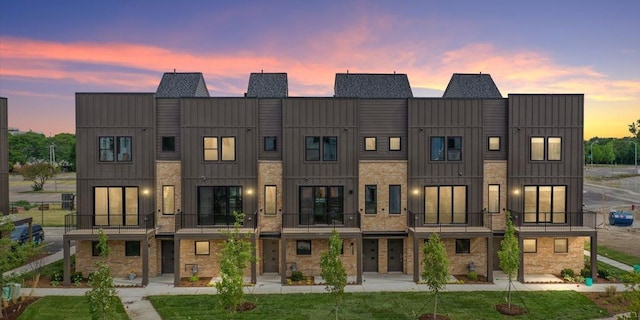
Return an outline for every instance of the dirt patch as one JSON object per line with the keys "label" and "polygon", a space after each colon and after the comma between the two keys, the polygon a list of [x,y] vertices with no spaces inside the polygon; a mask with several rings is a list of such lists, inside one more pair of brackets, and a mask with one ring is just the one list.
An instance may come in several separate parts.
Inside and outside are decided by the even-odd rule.
{"label": "dirt patch", "polygon": [[[434,317],[433,313],[427,313],[429,314],[424,314],[420,315],[419,320],[433,320],[434,318]],[[434,319],[441,320],[447,320],[451,319],[447,316],[443,315],[436,315],[436,318]]]}
{"label": "dirt patch", "polygon": [[36,297],[25,297],[20,300],[15,302],[11,302],[7,307],[3,307],[2,314],[7,317],[4,319],[13,320],[17,319],[23,313],[27,306],[34,302],[39,298]]}
{"label": "dirt patch", "polygon": [[610,294],[598,292],[583,292],[582,294],[589,299],[599,307],[606,310],[611,315],[619,314],[626,312],[627,307],[630,305],[631,301],[625,297],[623,293]]}
{"label": "dirt patch", "polygon": [[210,282],[211,284],[212,277],[199,277],[197,281],[190,281],[193,280],[188,277],[184,277],[180,279],[179,287],[211,287]]}
{"label": "dirt patch", "polygon": [[[629,244],[638,242],[640,238],[640,229],[632,227],[624,227],[606,226],[606,227],[598,230],[598,246],[605,246],[617,251],[623,252],[640,258],[640,246],[636,245],[629,245]],[[635,213],[635,220],[640,222],[640,213]]]}
{"label": "dirt patch", "polygon": [[507,303],[501,303],[503,304],[499,304],[495,305],[495,309],[499,312],[504,315],[512,316],[516,316],[526,314],[527,312],[525,308],[512,304],[511,304],[510,308]]}
{"label": "dirt patch", "polygon": [[476,279],[471,279],[466,275],[454,275],[454,276],[458,281],[462,281],[463,284],[488,284],[486,276],[482,275],[478,275]]}

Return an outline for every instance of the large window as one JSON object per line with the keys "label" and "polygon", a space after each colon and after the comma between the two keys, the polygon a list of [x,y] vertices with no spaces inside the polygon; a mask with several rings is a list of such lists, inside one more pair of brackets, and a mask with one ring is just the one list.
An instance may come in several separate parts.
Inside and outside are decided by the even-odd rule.
{"label": "large window", "polygon": [[220,160],[225,161],[236,161],[236,152],[235,137],[204,137],[203,144],[204,161],[216,161]]}
{"label": "large window", "polygon": [[488,212],[491,213],[499,213],[500,211],[500,185],[498,184],[490,184],[488,187]]}
{"label": "large window", "polygon": [[123,136],[115,137],[111,136],[109,137],[99,137],[99,161],[104,162],[111,162],[115,160],[119,162],[128,162],[132,161],[132,138],[128,136]]}
{"label": "large window", "polygon": [[300,187],[300,224],[340,224],[344,223],[344,216],[343,205],[344,199],[342,186],[320,186],[306,187]]}
{"label": "large window", "polygon": [[524,222],[529,223],[566,223],[566,186],[524,186]]}
{"label": "large window", "polygon": [[317,136],[313,137],[305,137],[305,161],[337,161],[337,137],[322,137]]}
{"label": "large window", "polygon": [[165,214],[175,214],[175,186],[170,185],[166,185],[164,186],[163,187],[162,206],[163,210],[162,213]]}
{"label": "large window", "polygon": [[461,161],[462,157],[462,137],[431,137],[431,153],[430,157],[431,161]]}
{"label": "large window", "polygon": [[375,185],[365,185],[365,213],[368,214],[376,214],[377,212],[377,186]]}
{"label": "large window", "polygon": [[389,188],[389,213],[392,214],[400,214],[401,212],[401,186],[399,185],[390,185]]}
{"label": "large window", "polygon": [[198,225],[229,225],[234,224],[235,220],[233,212],[242,213],[242,187],[236,186],[202,186],[198,188]]}
{"label": "large window", "polygon": [[430,224],[438,223],[439,224],[466,223],[466,186],[427,186],[425,189],[425,223]]}
{"label": "large window", "polygon": [[94,225],[101,226],[138,225],[138,187],[94,187]]}
{"label": "large window", "polygon": [[530,150],[530,156],[532,161],[545,161],[545,140],[546,142],[546,160],[553,161],[558,161],[562,160],[562,137],[531,137]]}
{"label": "large window", "polygon": [[264,210],[266,215],[275,215],[277,210],[277,187],[272,185],[267,185],[269,186],[265,186],[264,193]]}

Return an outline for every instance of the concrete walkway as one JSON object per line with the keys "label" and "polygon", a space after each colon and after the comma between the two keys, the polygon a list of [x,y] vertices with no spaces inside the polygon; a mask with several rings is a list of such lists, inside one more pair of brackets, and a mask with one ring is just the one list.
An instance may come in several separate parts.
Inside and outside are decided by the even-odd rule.
{"label": "concrete walkway", "polygon": [[[598,254],[597,259],[597,260],[605,263],[620,269],[628,272],[632,272],[633,271],[633,267],[611,259]],[[590,251],[585,250],[584,253],[585,256],[590,256]]]}

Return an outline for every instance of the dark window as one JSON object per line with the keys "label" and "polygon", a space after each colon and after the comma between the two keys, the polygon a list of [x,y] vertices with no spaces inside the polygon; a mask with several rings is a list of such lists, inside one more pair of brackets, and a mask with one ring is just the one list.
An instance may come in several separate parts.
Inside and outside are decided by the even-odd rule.
{"label": "dark window", "polygon": [[447,140],[447,160],[450,161],[459,161],[463,158],[461,156],[462,148],[462,138],[460,137],[448,137]]}
{"label": "dark window", "polygon": [[235,221],[233,214],[235,212],[239,213],[243,212],[242,205],[242,187],[236,186],[202,186],[198,188],[198,225],[232,225]]}
{"label": "dark window", "polygon": [[466,186],[428,186],[424,188],[425,212],[425,223],[430,224],[447,224],[466,223]]}
{"label": "dark window", "polygon": [[566,186],[524,186],[524,222],[529,223],[566,223]]}
{"label": "dark window", "polygon": [[491,151],[500,151],[500,137],[498,136],[492,136],[488,138],[488,150]]}
{"label": "dark window", "polygon": [[93,255],[95,257],[100,256],[101,252],[99,245],[98,247],[99,242],[97,241],[92,241],[92,257]]}
{"label": "dark window", "polygon": [[308,161],[320,161],[320,137],[306,137],[305,140],[305,160]]}
{"label": "dark window", "polygon": [[366,185],[365,188],[365,213],[368,214],[376,214],[377,212],[377,186],[375,185]]}
{"label": "dark window", "polygon": [[430,156],[431,161],[461,161],[462,157],[462,137],[447,137],[445,140],[445,137],[431,137]]}
{"label": "dark window", "polygon": [[296,254],[299,255],[311,255],[312,253],[312,249],[311,244],[312,244],[311,240],[297,240],[296,247],[297,247]]}
{"label": "dark window", "polygon": [[443,137],[431,137],[431,155],[430,157],[431,161],[444,161],[445,159],[445,138]]}
{"label": "dark window", "polygon": [[140,241],[125,241],[125,256],[140,256]]}
{"label": "dark window", "polygon": [[392,214],[400,214],[401,212],[401,186],[399,185],[390,185],[389,188],[389,213]]}
{"label": "dark window", "polygon": [[365,137],[364,140],[365,144],[364,142],[365,151],[376,151],[377,149],[377,141],[376,137]]}
{"label": "dark window", "polygon": [[103,226],[138,225],[138,187],[94,187],[94,226]]}
{"label": "dark window", "polygon": [[389,150],[392,151],[400,151],[401,149],[401,137],[389,137]]}
{"label": "dark window", "polygon": [[340,224],[344,223],[344,216],[343,205],[344,199],[342,186],[331,186],[333,187],[322,186],[308,187],[300,187],[300,212],[299,223],[304,225],[315,224]]}
{"label": "dark window", "polygon": [[121,136],[119,137],[99,137],[99,161],[104,162],[111,162],[115,160],[119,162],[128,162],[132,161],[132,138],[127,136]]}
{"label": "dark window", "polygon": [[[337,137],[322,137],[317,136],[313,137],[305,137],[305,161],[321,161],[321,153],[322,155],[322,161],[337,161]],[[322,139],[322,145],[320,142]]]}
{"label": "dark window", "polygon": [[337,161],[337,137],[323,137],[323,161]]}
{"label": "dark window", "polygon": [[470,239],[457,239],[455,240],[456,248],[456,254],[469,254],[470,252]]}
{"label": "dark window", "polygon": [[101,162],[105,162],[114,161],[115,157],[115,150],[114,137],[100,137],[99,140],[99,148],[100,160]]}
{"label": "dark window", "polygon": [[120,162],[128,162],[132,161],[132,141],[131,143],[132,138],[130,137],[117,137],[117,160]]}
{"label": "dark window", "polygon": [[163,136],[162,139],[162,152],[175,152],[175,137],[173,136]]}
{"label": "dark window", "polygon": [[523,239],[523,252],[526,253],[536,253],[537,251],[537,239]]}
{"label": "dark window", "polygon": [[277,151],[277,137],[273,136],[265,136],[264,139],[264,151]]}

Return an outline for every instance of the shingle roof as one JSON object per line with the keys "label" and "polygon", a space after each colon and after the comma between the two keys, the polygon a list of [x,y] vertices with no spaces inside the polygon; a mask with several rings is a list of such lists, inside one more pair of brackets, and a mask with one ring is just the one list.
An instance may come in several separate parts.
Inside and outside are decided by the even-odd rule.
{"label": "shingle roof", "polygon": [[157,89],[156,94],[156,98],[169,98],[192,97],[209,97],[209,93],[204,80],[202,73],[178,73],[174,72],[172,73],[164,73],[161,81]]}
{"label": "shingle roof", "polygon": [[413,97],[410,85],[406,74],[365,74],[337,73],[335,79],[334,91],[336,97],[376,98],[409,98]]}
{"label": "shingle roof", "polygon": [[443,95],[444,98],[502,98],[502,96],[493,80],[489,74],[466,74],[454,73]]}
{"label": "shingle roof", "polygon": [[246,95],[247,97],[270,98],[282,98],[288,96],[288,88],[287,73],[251,73],[249,81],[248,88]]}

